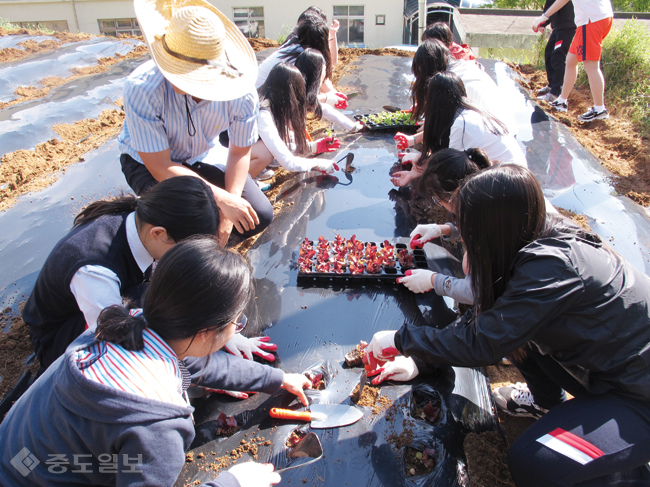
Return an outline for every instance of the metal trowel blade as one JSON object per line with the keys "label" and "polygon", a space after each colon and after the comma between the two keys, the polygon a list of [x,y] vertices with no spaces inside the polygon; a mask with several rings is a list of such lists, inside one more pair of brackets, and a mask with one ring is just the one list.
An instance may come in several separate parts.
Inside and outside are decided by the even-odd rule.
{"label": "metal trowel blade", "polygon": [[367,372],[364,370],[360,378],[358,391],[354,393],[351,397],[352,403],[353,401],[356,405],[357,404],[361,397],[361,395],[367,381]]}

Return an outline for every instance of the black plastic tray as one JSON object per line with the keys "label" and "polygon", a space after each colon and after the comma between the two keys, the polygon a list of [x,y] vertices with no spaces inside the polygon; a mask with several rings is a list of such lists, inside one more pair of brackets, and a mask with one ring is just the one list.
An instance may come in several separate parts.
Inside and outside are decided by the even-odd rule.
{"label": "black plastic tray", "polygon": [[374,114],[363,114],[361,115],[356,115],[352,118],[362,123],[368,130],[396,130],[415,131],[418,127],[414,124],[378,124],[371,122],[362,120]]}
{"label": "black plastic tray", "polygon": [[[409,253],[414,256],[413,263],[410,267],[404,267],[397,260],[394,267],[383,267],[379,273],[372,273],[352,274],[347,267],[344,272],[340,273],[330,272],[318,272],[315,270],[317,261],[315,255],[312,259],[312,272],[302,272],[299,267],[298,278],[301,282],[313,281],[316,282],[329,282],[366,281],[372,281],[393,282],[400,277],[404,277],[407,270],[417,268],[428,269],[427,260],[423,249],[409,249]],[[408,244],[401,242],[396,242],[394,238],[390,243],[395,246],[396,252],[402,249],[408,249]],[[380,246],[373,242],[363,242],[364,246],[368,244]],[[310,241],[313,245],[315,241]]]}

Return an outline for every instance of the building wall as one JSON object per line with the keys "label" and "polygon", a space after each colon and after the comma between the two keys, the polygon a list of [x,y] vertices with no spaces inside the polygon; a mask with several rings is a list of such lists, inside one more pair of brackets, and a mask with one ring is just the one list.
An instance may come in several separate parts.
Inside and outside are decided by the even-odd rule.
{"label": "building wall", "polygon": [[[372,48],[398,44],[402,43],[403,14],[404,2],[392,0],[376,0],[366,3],[347,0],[338,0],[325,2],[313,0],[301,0],[285,3],[279,0],[209,0],[233,21],[233,7],[264,7],[265,34],[267,38],[276,39],[290,32],[301,12],[311,5],[317,4],[326,12],[328,19],[332,18],[334,5],[364,5],[364,46]],[[67,21],[70,31],[79,31],[99,35],[98,19],[115,19],[135,17],[132,0],[76,0],[75,5],[79,25],[77,29],[71,0],[50,1],[34,0],[0,0],[0,17],[14,22]],[[385,15],[385,25],[376,25],[376,15]]]}

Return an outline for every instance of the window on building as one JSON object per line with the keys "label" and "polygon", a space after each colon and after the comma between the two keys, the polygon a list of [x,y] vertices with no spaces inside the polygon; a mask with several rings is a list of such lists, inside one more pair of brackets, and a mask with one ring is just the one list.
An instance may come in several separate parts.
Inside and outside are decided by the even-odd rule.
{"label": "window on building", "polygon": [[113,36],[117,37],[120,34],[125,34],[137,36],[143,35],[142,34],[140,27],[136,18],[128,18],[124,19],[98,19],[99,29],[101,34]]}
{"label": "window on building", "polygon": [[385,18],[386,16],[382,14],[383,15],[376,15],[376,25],[385,25]]}
{"label": "window on building", "polygon": [[233,8],[233,15],[235,24],[245,36],[250,38],[265,37],[264,16],[264,7],[243,7],[241,8]]}
{"label": "window on building", "polygon": [[69,31],[68,22],[64,20],[62,21],[44,21],[14,22],[10,22],[14,25],[24,28],[33,30],[46,29],[58,32],[65,32]]}
{"label": "window on building", "polygon": [[334,6],[333,8],[333,17],[339,21],[340,25],[337,37],[340,43],[349,44],[364,44],[364,6]]}

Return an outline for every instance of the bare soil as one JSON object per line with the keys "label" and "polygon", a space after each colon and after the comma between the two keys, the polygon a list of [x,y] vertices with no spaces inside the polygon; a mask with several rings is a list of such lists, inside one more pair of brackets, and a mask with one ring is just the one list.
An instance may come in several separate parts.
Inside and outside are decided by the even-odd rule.
{"label": "bare soil", "polygon": [[[627,107],[622,103],[608,103],[607,107],[611,117],[606,120],[599,120],[586,124],[582,124],[576,120],[577,116],[587,111],[594,104],[588,86],[575,87],[569,98],[569,109],[566,114],[554,111],[547,102],[539,102],[541,106],[551,115],[566,125],[580,143],[594,154],[608,170],[614,174],[613,182],[617,192],[628,197],[644,207],[650,206],[650,138],[644,136],[641,130],[630,121],[626,115]],[[533,93],[547,84],[545,71],[537,69],[530,65],[510,65],[521,75],[520,84]]]}
{"label": "bare soil", "polygon": [[[24,371],[26,362],[28,358],[33,352],[29,336],[29,332],[27,327],[19,315],[15,315],[9,306],[0,312],[0,330],[4,330],[9,325],[9,331],[5,333],[0,333],[0,376],[2,379],[0,382],[0,400],[12,389]],[[36,360],[29,368],[34,375],[37,372],[40,366]],[[19,313],[21,313],[25,303],[23,301],[19,306]]]}

